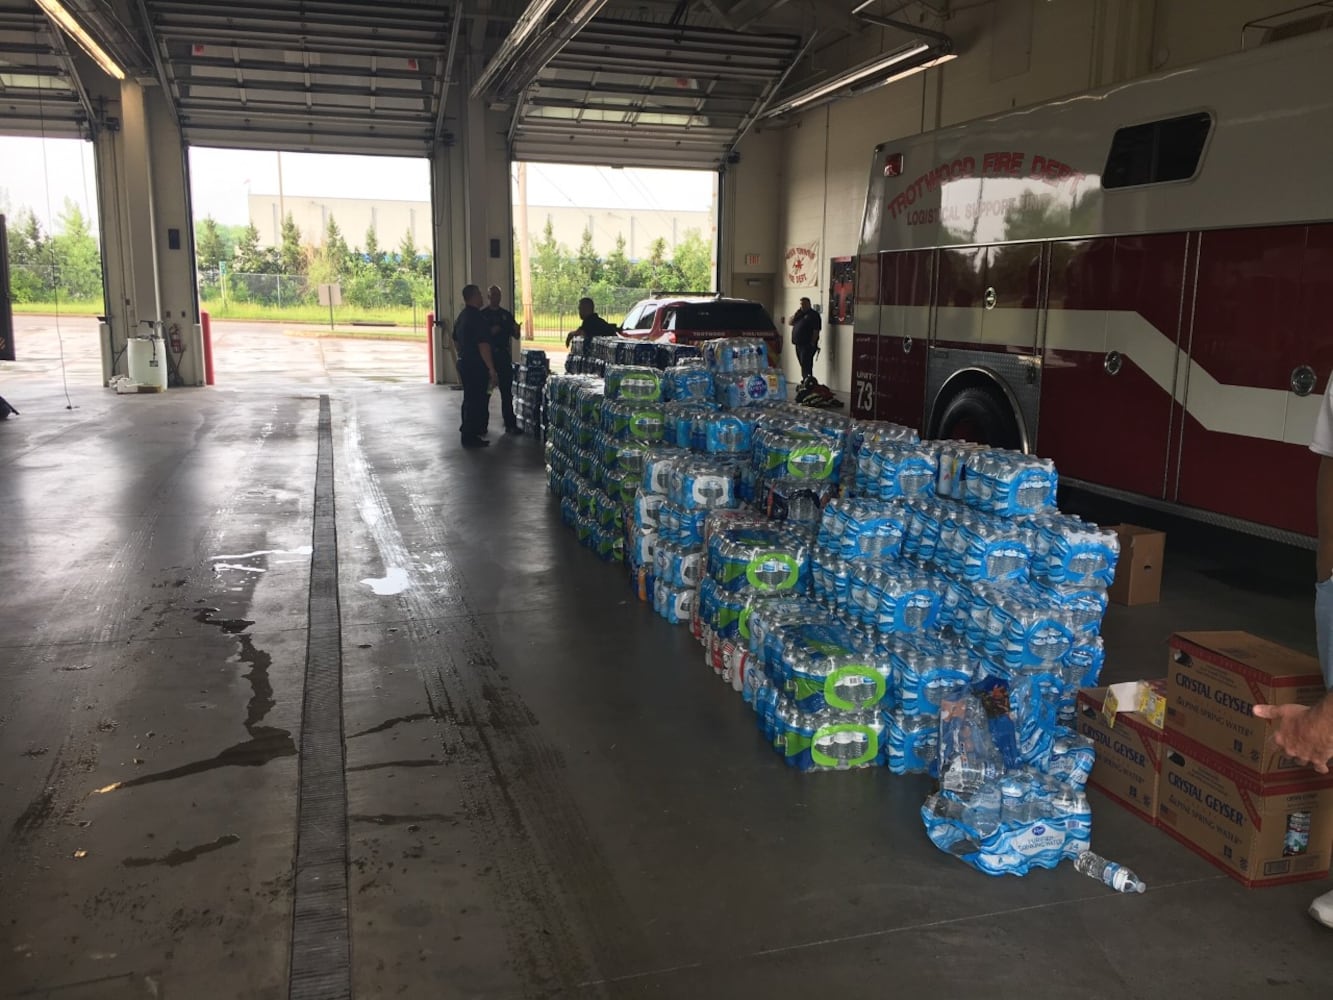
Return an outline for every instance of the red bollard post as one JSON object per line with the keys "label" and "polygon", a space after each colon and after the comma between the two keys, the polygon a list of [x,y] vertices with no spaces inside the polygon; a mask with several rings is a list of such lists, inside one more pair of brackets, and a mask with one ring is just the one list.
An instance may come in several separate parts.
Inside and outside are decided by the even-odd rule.
{"label": "red bollard post", "polygon": [[435,316],[434,312],[429,312],[426,317],[428,348],[428,379],[433,385],[435,381],[434,348],[434,334]]}
{"label": "red bollard post", "polygon": [[201,324],[205,384],[211,386],[215,384],[213,356],[211,338],[211,318],[207,312],[201,312],[200,316]]}

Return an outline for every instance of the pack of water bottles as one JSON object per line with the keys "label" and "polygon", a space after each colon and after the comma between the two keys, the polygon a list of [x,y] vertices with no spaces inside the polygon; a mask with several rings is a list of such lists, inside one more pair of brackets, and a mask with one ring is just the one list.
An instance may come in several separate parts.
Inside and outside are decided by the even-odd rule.
{"label": "pack of water bottles", "polygon": [[762,476],[777,477],[838,483],[841,477],[843,458],[843,443],[840,437],[831,436],[818,430],[791,426],[772,426],[771,419],[769,425],[761,427],[754,433],[753,459],[757,473]]}
{"label": "pack of water bottles", "polygon": [[1055,510],[1058,479],[1054,464],[1049,460],[1017,452],[994,449],[980,449],[967,454],[961,485],[962,497],[967,504],[982,510],[1010,517],[1039,514]]}
{"label": "pack of water bottles", "polygon": [[753,592],[766,595],[804,594],[809,586],[811,567],[811,547],[808,540],[796,531],[773,528],[739,528],[720,531],[709,540],[707,567],[709,575],[725,590],[732,592]]}
{"label": "pack of water bottles", "polygon": [[604,392],[607,399],[622,400],[633,403],[660,403],[664,397],[663,375],[657,369],[645,366],[615,364],[606,368]]}
{"label": "pack of water bottles", "polygon": [[769,369],[767,348],[763,340],[742,338],[724,338],[707,341],[703,345],[703,358],[709,370],[722,375],[734,375],[758,373]]}
{"label": "pack of water bottles", "polygon": [[1024,766],[1007,766],[994,738],[986,706],[970,687],[960,685],[942,698],[936,756],[941,789],[926,800],[921,812],[927,835],[936,846],[988,875],[1024,875],[1034,868],[1053,868],[1066,859],[1077,859],[1090,849],[1092,814],[1083,786],[1092,761],[1091,747],[1070,746],[1063,756],[1064,767],[1059,772]]}
{"label": "pack of water bottles", "polygon": [[784,373],[776,368],[745,374],[731,374],[719,372],[715,374],[715,398],[718,403],[730,409],[763,405],[785,400],[787,395],[787,381]]}
{"label": "pack of water bottles", "polygon": [[785,523],[801,529],[815,529],[821,524],[825,508],[837,497],[838,487],[834,483],[792,478],[780,478],[765,480],[760,478],[756,498],[757,506],[772,520]]}
{"label": "pack of water bottles", "polygon": [[694,402],[712,402],[715,395],[715,387],[713,373],[700,361],[682,363],[663,372],[662,382],[665,399],[671,401]]}
{"label": "pack of water bottles", "polygon": [[910,517],[910,509],[900,502],[857,499],[833,500],[824,508],[820,522],[817,541],[820,549],[845,559],[896,559],[901,555]]}

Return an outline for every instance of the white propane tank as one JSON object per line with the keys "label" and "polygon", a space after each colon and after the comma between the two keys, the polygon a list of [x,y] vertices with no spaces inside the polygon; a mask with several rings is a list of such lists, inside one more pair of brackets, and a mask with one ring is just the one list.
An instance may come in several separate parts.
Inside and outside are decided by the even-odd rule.
{"label": "white propane tank", "polygon": [[128,340],[127,351],[129,377],[131,381],[152,390],[164,391],[167,387],[167,362],[164,342],[159,337],[135,337]]}

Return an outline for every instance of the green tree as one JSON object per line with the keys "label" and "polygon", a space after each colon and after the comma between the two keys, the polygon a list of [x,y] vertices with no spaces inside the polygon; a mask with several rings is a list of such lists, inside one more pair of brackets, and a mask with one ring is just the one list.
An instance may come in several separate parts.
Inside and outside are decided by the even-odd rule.
{"label": "green tree", "polygon": [[606,258],[603,265],[603,278],[607,284],[618,287],[630,287],[633,283],[633,267],[626,254],[626,241],[623,234],[618,234],[614,250]]}
{"label": "green tree", "polygon": [[679,275],[684,290],[693,291],[710,291],[714,289],[715,281],[711,243],[705,241],[699,229],[691,229],[686,231],[683,238],[675,247],[671,263],[674,269]]}
{"label": "green tree", "polygon": [[603,267],[602,259],[597,255],[593,242],[593,235],[590,228],[585,227],[583,231],[575,262],[578,279],[584,289],[589,288],[601,280]]}
{"label": "green tree", "polygon": [[648,258],[638,263],[635,268],[635,282],[641,286],[657,290],[670,291],[681,290],[677,287],[678,277],[671,271],[666,255],[666,240],[660,237],[651,244]]}
{"label": "green tree", "polygon": [[217,222],[210,216],[206,216],[199,224],[196,230],[196,253],[198,265],[202,270],[209,271],[217,270],[220,262],[227,258],[227,248]]}
{"label": "green tree", "polygon": [[378,275],[382,276],[388,271],[388,263],[385,258],[385,254],[379,244],[376,227],[372,224],[366,231],[363,253],[367,259],[367,263]]}
{"label": "green tree", "polygon": [[265,261],[263,252],[259,245],[260,233],[252,221],[242,232],[236,244],[236,248],[234,264],[236,271],[244,273],[262,273],[265,269]]}
{"label": "green tree", "polygon": [[280,260],[284,274],[292,276],[306,275],[308,268],[308,256],[302,244],[302,237],[291,213],[288,213],[282,222],[281,233]]}
{"label": "green tree", "polygon": [[400,268],[409,271],[415,271],[419,264],[419,253],[412,230],[410,228],[405,231],[398,249],[399,263]]}
{"label": "green tree", "polygon": [[63,211],[58,220],[59,232],[49,243],[56,267],[58,291],[66,298],[85,301],[102,295],[102,275],[100,249],[79,206],[66,197]]}
{"label": "green tree", "polygon": [[323,263],[328,274],[332,275],[335,282],[349,275],[351,268],[351,252],[332,213],[330,213],[326,226],[323,243],[318,256]]}
{"label": "green tree", "polygon": [[11,270],[11,293],[15,302],[32,302],[49,300],[54,294],[55,270],[50,254],[48,240],[31,208],[26,208],[19,211],[9,223],[9,262]]}

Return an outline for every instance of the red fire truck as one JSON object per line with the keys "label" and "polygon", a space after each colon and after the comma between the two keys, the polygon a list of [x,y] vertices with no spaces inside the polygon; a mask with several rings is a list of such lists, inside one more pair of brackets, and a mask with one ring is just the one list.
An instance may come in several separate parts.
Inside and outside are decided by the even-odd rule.
{"label": "red fire truck", "polygon": [[874,150],[858,259],[852,376],[853,414],[918,426],[927,437],[962,437],[1032,451],[1055,460],[1064,481],[1302,545],[1314,534],[1315,457],[1307,449],[1322,392],[1333,369],[1333,31],[1326,31],[961,126],[883,144]]}

